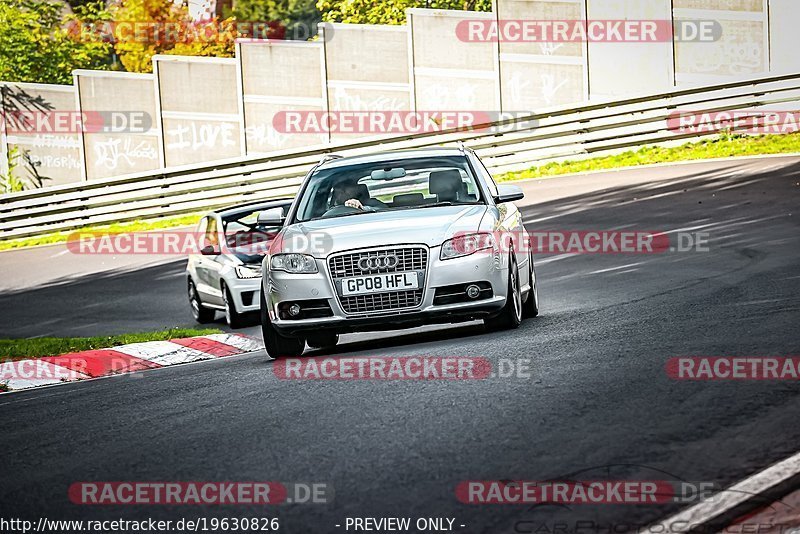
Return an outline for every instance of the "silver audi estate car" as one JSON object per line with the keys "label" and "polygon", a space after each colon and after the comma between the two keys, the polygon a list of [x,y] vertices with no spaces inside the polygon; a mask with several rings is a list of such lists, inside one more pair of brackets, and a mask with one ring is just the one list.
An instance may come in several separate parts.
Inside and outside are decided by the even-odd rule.
{"label": "silver audi estate car", "polygon": [[308,173],[286,217],[279,208],[259,217],[267,225],[282,228],[264,259],[260,306],[263,336],[268,354],[275,358],[301,355],[305,347],[324,348],[337,344],[340,333],[397,329],[437,323],[452,323],[482,319],[490,329],[518,328],[524,317],[536,317],[539,307],[534,265],[521,215],[513,202],[524,197],[519,186],[497,185],[475,153],[463,147],[391,152],[346,158],[328,156]]}

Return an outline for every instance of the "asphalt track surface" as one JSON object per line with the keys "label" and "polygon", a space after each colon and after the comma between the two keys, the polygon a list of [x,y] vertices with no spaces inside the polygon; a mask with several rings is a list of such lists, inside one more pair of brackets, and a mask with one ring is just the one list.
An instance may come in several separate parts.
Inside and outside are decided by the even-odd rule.
{"label": "asphalt track surface", "polygon": [[[529,229],[609,230],[620,229],[709,232],[709,250],[646,255],[539,256],[537,265],[543,314],[514,331],[488,334],[476,323],[445,328],[344,338],[334,356],[477,356],[531,360],[531,378],[470,381],[280,381],[263,353],[155,370],[138,375],[72,384],[0,396],[2,471],[0,506],[3,518],[116,519],[223,517],[280,517],[282,533],[343,532],[346,517],[451,517],[460,532],[606,532],[609,525],[624,533],[681,509],[682,504],[566,506],[463,505],[456,500],[454,488],[464,480],[626,479],[708,481],[724,487],[796,452],[800,441],[800,384],[796,382],[688,382],[669,380],[663,368],[669,357],[691,355],[776,356],[800,354],[800,288],[798,208],[800,158],[788,157],[682,165],[526,182],[525,221]],[[166,258],[104,258],[72,256],[56,246],[1,254],[0,337],[102,334],[191,324],[183,289],[183,262]],[[328,482],[335,488],[333,503],[271,507],[76,506],[68,501],[67,488],[75,481],[245,481]]]}

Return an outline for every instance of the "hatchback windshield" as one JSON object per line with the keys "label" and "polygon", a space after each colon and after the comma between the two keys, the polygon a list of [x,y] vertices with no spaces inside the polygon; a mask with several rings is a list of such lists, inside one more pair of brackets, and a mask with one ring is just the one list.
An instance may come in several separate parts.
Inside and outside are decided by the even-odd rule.
{"label": "hatchback windshield", "polygon": [[303,192],[295,219],[299,222],[322,218],[339,217],[379,211],[413,209],[444,205],[476,204],[483,202],[480,190],[464,157],[439,157],[430,158],[404,159],[321,169],[315,172]]}
{"label": "hatchback windshield", "polygon": [[236,256],[245,263],[258,263],[268,249],[269,245],[281,228],[279,227],[266,226],[258,222],[258,216],[261,209],[257,209],[242,211],[222,216],[222,227],[224,238],[230,252]]}

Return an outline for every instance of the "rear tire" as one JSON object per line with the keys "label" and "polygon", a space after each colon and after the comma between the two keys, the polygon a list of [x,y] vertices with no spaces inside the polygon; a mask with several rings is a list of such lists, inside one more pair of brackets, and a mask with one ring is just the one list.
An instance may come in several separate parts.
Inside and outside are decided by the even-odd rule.
{"label": "rear tire", "polygon": [[335,333],[321,333],[319,334],[314,334],[308,335],[306,341],[309,347],[319,349],[326,349],[335,347],[339,340],[339,335]]}
{"label": "rear tire", "polygon": [[221,287],[225,309],[226,323],[233,329],[238,329],[246,326],[245,316],[236,310],[235,305],[231,292],[223,282]]}
{"label": "rear tire", "polygon": [[519,283],[519,276],[518,267],[512,250],[509,262],[509,274],[507,298],[506,303],[498,316],[483,320],[488,329],[493,331],[515,329],[519,327],[522,321],[522,312],[521,291]]}
{"label": "rear tire", "polygon": [[305,345],[305,340],[301,338],[295,337],[285,336],[277,332],[271,323],[267,309],[263,286],[260,291],[260,317],[261,321],[262,335],[267,354],[273,359],[277,359],[283,357],[296,357],[302,355]]}
{"label": "rear tire", "polygon": [[533,318],[539,316],[539,304],[538,289],[535,280],[535,268],[532,254],[529,254],[529,260],[530,278],[532,286],[527,298],[523,305],[523,318]]}
{"label": "rear tire", "polygon": [[200,299],[195,285],[191,279],[188,280],[188,293],[191,310],[195,321],[201,324],[207,324],[213,322],[215,318],[215,310],[204,307]]}

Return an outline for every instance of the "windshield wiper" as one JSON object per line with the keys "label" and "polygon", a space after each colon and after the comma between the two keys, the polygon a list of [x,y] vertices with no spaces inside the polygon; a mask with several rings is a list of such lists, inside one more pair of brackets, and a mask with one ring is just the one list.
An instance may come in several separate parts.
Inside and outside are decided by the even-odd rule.
{"label": "windshield wiper", "polygon": [[443,202],[438,202],[431,204],[425,204],[414,206],[410,206],[403,209],[414,209],[425,208],[440,207],[453,206],[455,203],[448,201],[441,201]]}

